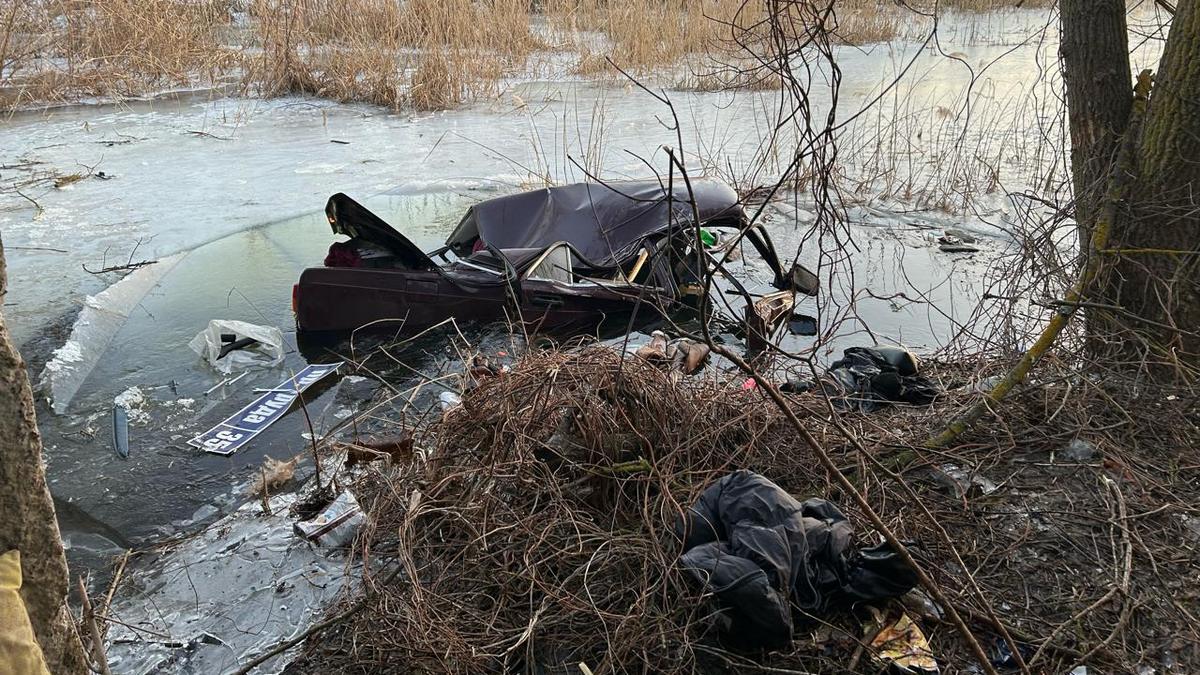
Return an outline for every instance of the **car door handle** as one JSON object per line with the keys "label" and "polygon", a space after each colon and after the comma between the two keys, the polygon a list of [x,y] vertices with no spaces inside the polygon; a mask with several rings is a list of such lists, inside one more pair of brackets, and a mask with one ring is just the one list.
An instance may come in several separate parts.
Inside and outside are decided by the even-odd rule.
{"label": "car door handle", "polygon": [[531,295],[530,300],[531,304],[547,307],[554,307],[561,306],[564,302],[559,298],[552,295]]}

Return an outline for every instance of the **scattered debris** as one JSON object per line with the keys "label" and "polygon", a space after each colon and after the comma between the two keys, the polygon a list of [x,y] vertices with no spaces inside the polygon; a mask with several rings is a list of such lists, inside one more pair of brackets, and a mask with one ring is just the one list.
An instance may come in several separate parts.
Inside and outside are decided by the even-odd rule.
{"label": "scattered debris", "polygon": [[901,602],[910,613],[923,619],[938,622],[943,620],[944,613],[941,607],[921,588],[917,587],[900,598]]}
{"label": "scattered debris", "polygon": [[730,642],[746,648],[784,647],[792,640],[794,607],[802,614],[820,615],[829,611],[901,596],[916,585],[916,574],[885,544],[858,552],[852,548],[852,526],[840,510],[830,502],[816,498],[800,503],[764,476],[745,470],[727,475],[710,485],[676,525],[677,535],[684,541],[680,565],[700,584],[714,593],[722,609],[717,619],[721,632]]}
{"label": "scattered debris", "polygon": [[668,345],[668,354],[675,368],[684,374],[691,375],[702,369],[708,358],[711,351],[708,345],[685,338],[681,338]]}
{"label": "scattered debris", "polygon": [[[245,371],[235,377],[223,379],[204,392],[204,395],[207,396],[218,389],[228,385],[233,384],[245,377],[250,371]],[[256,389],[254,393],[261,393],[271,390],[262,390]]]}
{"label": "scattered debris", "polygon": [[412,436],[406,432],[401,434],[368,438],[354,444],[347,443],[335,445],[335,449],[345,450],[346,454],[345,467],[350,468],[361,463],[368,463],[387,458],[393,463],[411,459],[414,445]]}
{"label": "scattered debris", "polygon": [[879,630],[870,643],[874,655],[882,664],[894,666],[904,673],[939,673],[939,666],[930,649],[927,638],[916,623],[905,613],[901,613],[899,617],[892,623]]}
{"label": "scattered debris", "polygon": [[1093,444],[1085,440],[1076,437],[1061,450],[1059,456],[1063,459],[1075,462],[1085,462],[1093,459],[1098,455],[1097,448]]}
{"label": "scattered debris", "polygon": [[663,332],[659,330],[654,330],[651,335],[651,339],[648,343],[637,348],[635,352],[636,356],[652,363],[661,362],[665,362],[668,358],[667,354],[668,340],[668,336]]}
{"label": "scattered debris", "polygon": [[[229,374],[236,370],[273,367],[283,362],[284,353],[282,333],[278,328],[258,325],[236,320],[218,320],[210,321],[207,328],[189,342],[189,347],[205,359],[219,372]],[[237,339],[231,342],[224,340],[223,336],[233,335]]]}
{"label": "scattered debris", "polygon": [[292,480],[301,454],[289,460],[282,461],[269,457],[265,458],[257,478],[248,489],[247,494],[251,496],[268,496],[278,488]]}
{"label": "scattered debris", "polygon": [[223,359],[231,352],[251,347],[260,343],[257,339],[248,337],[239,339],[231,339],[226,342],[224,334],[221,339],[226,343],[223,344],[217,357],[217,360]]}
{"label": "scattered debris", "polygon": [[274,389],[263,394],[253,402],[211,429],[189,440],[188,444],[211,453],[229,455],[244,445],[284,415],[299,396],[309,387],[340,368],[341,362],[333,364],[314,364],[306,367]]}
{"label": "scattered debris", "polygon": [[468,372],[472,384],[476,384],[483,379],[500,375],[507,371],[507,366],[497,367],[491,363],[488,357],[485,354],[479,353],[472,357],[468,368]]}
{"label": "scattered debris", "polygon": [[635,356],[657,365],[669,363],[678,371],[689,375],[698,372],[706,362],[710,353],[710,348],[706,345],[687,338],[681,338],[668,342],[668,335],[656,329],[651,335],[651,340],[647,344],[639,346],[635,351]]}
{"label": "scattered debris", "polygon": [[300,536],[322,547],[337,548],[349,544],[365,520],[365,516],[353,494],[348,491],[344,491],[318,515],[313,519],[296,523],[295,532]]}
{"label": "scattered debris", "polygon": [[944,231],[944,238],[953,238],[958,240],[962,243],[969,244],[977,243],[978,239],[975,235],[964,230],[952,228],[946,228]]}
{"label": "scattered debris", "polygon": [[946,253],[977,253],[981,251],[980,247],[964,244],[942,244],[938,247],[940,251]]}
{"label": "scattered debris", "polygon": [[841,409],[873,412],[896,402],[918,405],[930,405],[941,393],[941,388],[919,372],[919,361],[915,355],[902,347],[880,346],[876,347],[854,347],[843,350],[843,358],[833,363],[817,383],[801,380],[787,382],[782,389],[789,393],[803,393],[820,386]]}
{"label": "scattered debris", "polygon": [[799,336],[813,336],[817,335],[819,331],[817,318],[794,312],[788,321],[788,329],[791,334]]}
{"label": "scattered debris", "polygon": [[775,331],[791,313],[795,303],[795,293],[789,289],[775,292],[764,296],[746,306],[745,322],[747,351],[751,354],[759,354],[766,350]]}
{"label": "scattered debris", "polygon": [[996,491],[998,487],[996,483],[984,476],[976,472],[966,470],[954,464],[944,464],[931,470],[934,480],[957,498],[975,494],[988,495]]}
{"label": "scattered debris", "polygon": [[977,393],[986,394],[989,392],[1005,378],[1001,374],[980,379],[973,384],[972,391]]}
{"label": "scattered debris", "polygon": [[444,412],[447,412],[461,405],[461,397],[458,393],[451,391],[442,391],[439,396],[439,400],[441,407]]}
{"label": "scattered debris", "polygon": [[948,253],[975,253],[981,250],[978,246],[973,245],[977,240],[973,237],[954,230],[947,230],[945,234],[938,239],[940,251]]}
{"label": "scattered debris", "polygon": [[[990,651],[992,665],[1001,668],[1019,668],[1019,663],[1015,656],[1011,647],[1007,641],[1002,638],[997,638],[993,647]],[[1035,650],[1026,645],[1018,643],[1018,648],[1020,651],[1021,659],[1027,663],[1035,654]]]}
{"label": "scattered debris", "polygon": [[289,512],[300,520],[310,520],[314,518],[329,505],[333,502],[335,495],[331,485],[316,485],[304,496],[297,499],[289,508]]}

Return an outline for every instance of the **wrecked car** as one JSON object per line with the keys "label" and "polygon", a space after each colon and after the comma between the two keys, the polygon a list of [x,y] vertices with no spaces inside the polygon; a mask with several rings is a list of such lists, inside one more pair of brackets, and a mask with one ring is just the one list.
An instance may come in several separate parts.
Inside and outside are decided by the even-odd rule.
{"label": "wrecked car", "polygon": [[511,322],[533,332],[588,333],[604,325],[625,327],[632,318],[641,327],[694,301],[700,294],[699,283],[723,247],[731,245],[740,230],[771,271],[775,288],[790,296],[795,289],[815,294],[815,276],[799,267],[784,273],[771,240],[761,226],[750,226],[734,189],[714,181],[695,181],[690,192],[682,185],[670,190],[655,181],[610,183],[582,183],[539,189],[490,199],[471,206],[441,247],[426,253],[376,215],[341,192],[330,197],[324,211],[334,233],[350,239],[333,243],[323,266],[304,270],[293,290],[293,307],[301,333],[347,332],[370,326],[410,334],[446,321]]}

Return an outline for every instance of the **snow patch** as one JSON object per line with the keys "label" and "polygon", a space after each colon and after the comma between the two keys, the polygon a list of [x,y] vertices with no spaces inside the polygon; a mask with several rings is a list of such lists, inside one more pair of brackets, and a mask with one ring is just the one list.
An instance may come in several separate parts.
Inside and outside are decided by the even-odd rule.
{"label": "snow patch", "polygon": [[125,409],[130,424],[137,425],[142,425],[150,420],[150,413],[146,410],[147,398],[139,386],[133,386],[118,394],[114,399],[114,404]]}

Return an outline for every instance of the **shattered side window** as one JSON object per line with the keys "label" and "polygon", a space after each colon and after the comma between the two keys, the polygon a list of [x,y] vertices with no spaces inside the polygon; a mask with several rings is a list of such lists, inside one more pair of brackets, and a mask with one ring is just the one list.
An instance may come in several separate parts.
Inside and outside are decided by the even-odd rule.
{"label": "shattered side window", "polygon": [[530,268],[526,275],[526,279],[544,279],[569,284],[573,282],[572,258],[570,249],[563,244],[552,248],[545,252],[536,264]]}

